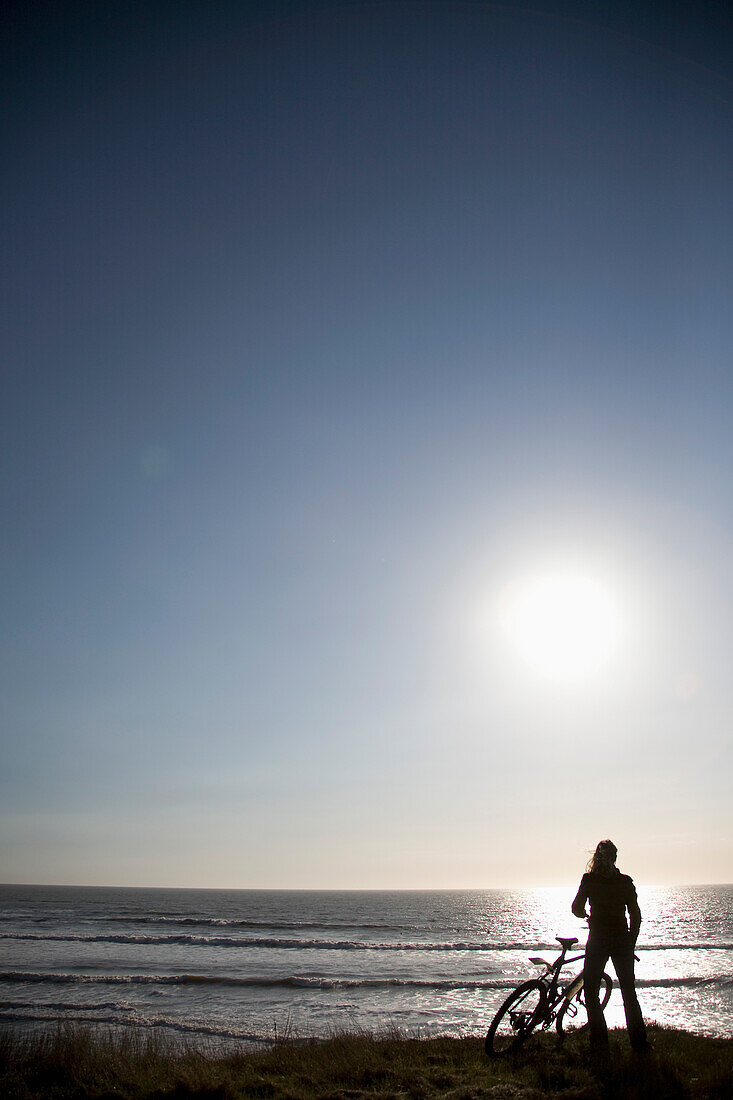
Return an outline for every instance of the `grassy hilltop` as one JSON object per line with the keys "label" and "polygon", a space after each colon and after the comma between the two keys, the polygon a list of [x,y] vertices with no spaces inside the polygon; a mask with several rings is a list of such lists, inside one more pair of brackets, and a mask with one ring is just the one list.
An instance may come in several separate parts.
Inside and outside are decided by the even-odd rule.
{"label": "grassy hilltop", "polygon": [[669,1029],[652,1028],[653,1053],[641,1061],[631,1054],[624,1032],[611,1033],[611,1070],[604,1078],[592,1074],[586,1038],[569,1038],[561,1047],[553,1034],[534,1038],[518,1060],[489,1061],[485,1056],[481,1039],[417,1039],[346,1034],[325,1041],[279,1042],[267,1051],[226,1054],[180,1049],[158,1036],[62,1028],[56,1031],[24,1037],[0,1034],[0,1096],[12,1100],[231,1100],[252,1097],[274,1100],[438,1100],[540,1100],[544,1097],[563,1097],[567,1100],[605,1100],[612,1097],[651,1100],[709,1098],[728,1100],[733,1096],[733,1040],[707,1038]]}

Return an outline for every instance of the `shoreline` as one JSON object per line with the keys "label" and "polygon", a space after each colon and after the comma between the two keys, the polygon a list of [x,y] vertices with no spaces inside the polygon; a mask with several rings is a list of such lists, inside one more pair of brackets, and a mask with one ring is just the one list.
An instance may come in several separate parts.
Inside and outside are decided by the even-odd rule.
{"label": "shoreline", "polygon": [[603,1100],[608,1096],[638,1100],[647,1097],[721,1098],[733,1094],[733,1038],[716,1038],[651,1025],[652,1054],[640,1059],[631,1052],[624,1029],[611,1030],[611,1066],[601,1079],[593,1069],[586,1035],[569,1036],[562,1045],[553,1033],[533,1037],[516,1059],[487,1059],[481,1038],[414,1038],[395,1031],[375,1035],[350,1031],[321,1040],[279,1036],[269,1048],[229,1050],[195,1047],[161,1034],[67,1025],[23,1035],[0,1030],[0,1095],[17,1100],[152,1100],[196,1098],[200,1100],[235,1100],[247,1097],[268,1097],[274,1100],[356,1100],[366,1097],[468,1100],[491,1096],[524,1100],[566,1096],[569,1100]]}

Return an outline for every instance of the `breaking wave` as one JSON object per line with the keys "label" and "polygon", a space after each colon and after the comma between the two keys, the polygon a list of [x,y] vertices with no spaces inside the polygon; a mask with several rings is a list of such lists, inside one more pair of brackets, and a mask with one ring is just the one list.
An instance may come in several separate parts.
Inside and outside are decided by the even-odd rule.
{"label": "breaking wave", "polygon": [[[428,926],[397,924],[388,922],[334,921],[300,921],[256,920],[207,917],[197,917],[156,914],[141,916],[114,914],[101,916],[85,916],[82,923],[124,924],[193,927],[238,928],[289,930],[342,929],[362,929],[368,931],[378,931],[428,933],[435,930]],[[0,923],[23,921],[34,924],[59,923],[66,919],[64,915],[46,914],[19,917],[12,914],[0,914]],[[443,931],[458,931],[452,928]]]}
{"label": "breaking wave", "polygon": [[333,978],[306,976],[269,977],[265,976],[232,976],[196,974],[155,975],[151,974],[111,975],[6,971],[0,973],[0,982],[13,983],[103,985],[146,985],[150,984],[169,985],[213,985],[238,987],[336,989],[377,988],[464,989],[509,989],[514,987],[515,982],[483,980],[449,980],[435,981],[416,979],[390,978]]}
{"label": "breaking wave", "polygon": [[[451,951],[557,951],[557,945],[548,943],[504,942],[480,940],[454,940],[441,942],[419,941],[399,941],[383,942],[377,941],[245,936],[194,935],[189,933],[173,934],[145,934],[107,933],[93,934],[56,932],[52,933],[30,932],[0,932],[0,940],[83,943],[111,943],[123,945],[185,946],[219,948],[257,948],[299,950],[386,951],[446,952]],[[664,943],[660,944],[637,945],[636,951],[733,951],[733,943]],[[585,945],[579,944],[571,950],[582,953]]]}
{"label": "breaking wave", "polygon": [[72,933],[15,933],[5,932],[0,934],[0,939],[48,942],[90,943],[94,942],[137,945],[182,945],[186,946],[318,950],[385,951],[488,951],[555,950],[552,944],[499,943],[483,941],[415,942],[388,942],[270,937],[252,937],[198,936],[190,934],[157,935],[111,934],[88,935]]}
{"label": "breaking wave", "polygon": [[[390,977],[340,978],[290,975],[281,977],[253,976],[227,976],[190,973],[170,975],[142,974],[85,974],[6,971],[0,973],[0,982],[13,983],[84,985],[208,985],[240,987],[333,989],[382,988],[413,988],[425,990],[494,990],[513,989],[517,984],[516,980],[497,979],[450,979],[436,980]],[[733,986],[733,975],[648,979],[636,980],[637,988],[671,987]]]}

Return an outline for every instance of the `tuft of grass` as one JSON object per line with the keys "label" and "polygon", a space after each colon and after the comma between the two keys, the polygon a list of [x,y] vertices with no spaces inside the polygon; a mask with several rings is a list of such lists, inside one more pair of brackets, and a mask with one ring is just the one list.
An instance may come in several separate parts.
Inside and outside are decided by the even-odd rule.
{"label": "tuft of grass", "polygon": [[587,1038],[572,1035],[561,1045],[553,1034],[534,1036],[517,1058],[487,1060],[481,1038],[409,1038],[396,1032],[377,1034],[346,1032],[324,1040],[278,1039],[269,1050],[226,1053],[180,1046],[154,1032],[125,1032],[65,1026],[52,1031],[24,1035],[0,1032],[0,1096],[12,1100],[297,1100],[541,1100],[547,1096],[573,1100],[728,1100],[733,1094],[733,1040],[708,1038],[670,1029],[651,1028],[652,1053],[640,1058],[631,1052],[624,1032],[612,1032],[610,1064],[599,1070],[590,1062]]}

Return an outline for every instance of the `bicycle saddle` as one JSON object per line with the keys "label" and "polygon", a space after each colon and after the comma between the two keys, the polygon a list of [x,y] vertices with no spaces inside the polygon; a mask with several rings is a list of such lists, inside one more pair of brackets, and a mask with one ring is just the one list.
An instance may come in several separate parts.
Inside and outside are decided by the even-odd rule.
{"label": "bicycle saddle", "polygon": [[577,937],[567,938],[557,936],[556,938],[559,943],[566,949],[568,949],[578,942]]}

